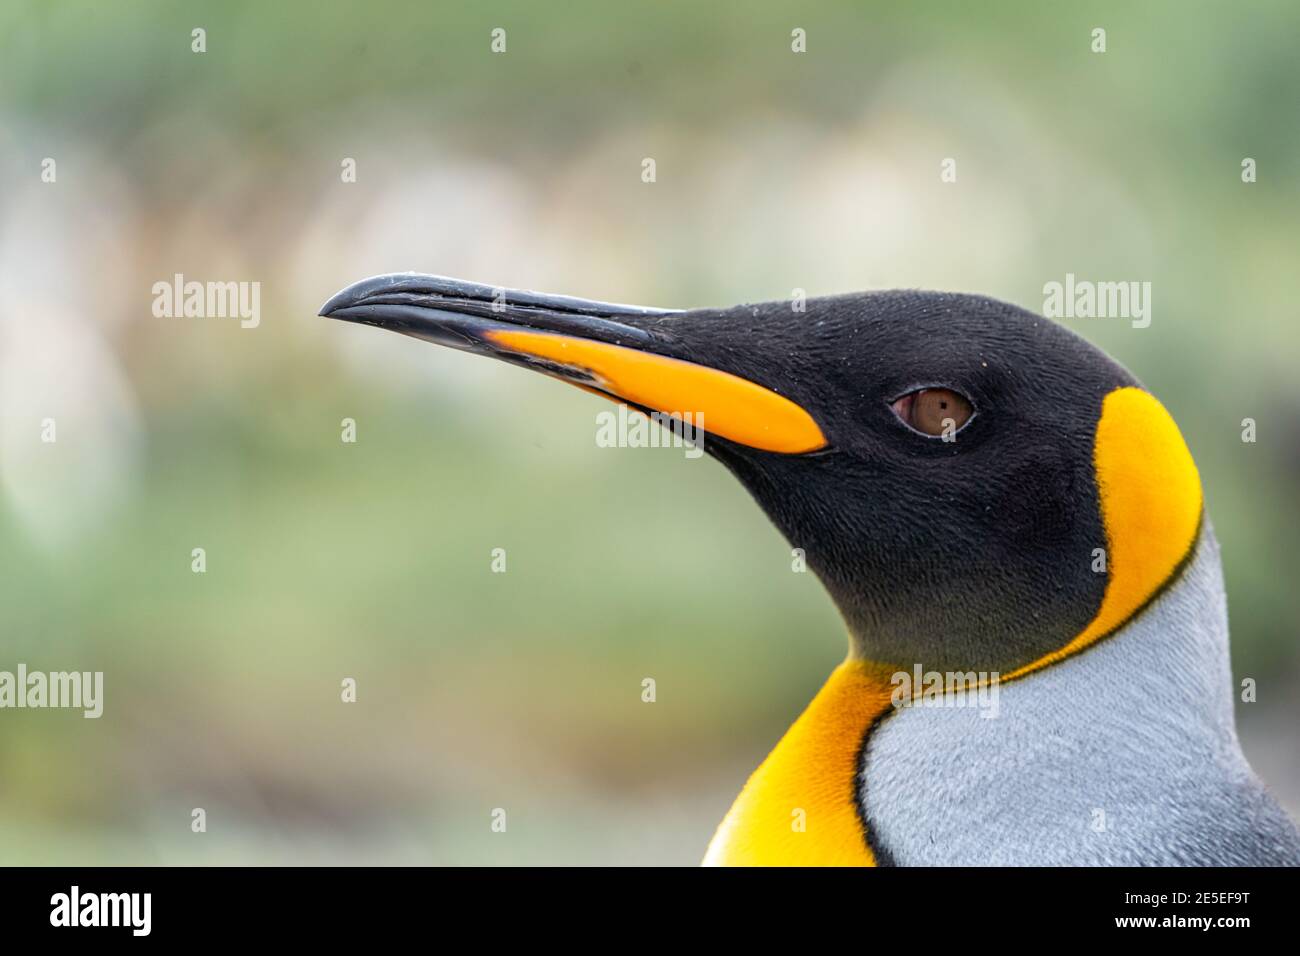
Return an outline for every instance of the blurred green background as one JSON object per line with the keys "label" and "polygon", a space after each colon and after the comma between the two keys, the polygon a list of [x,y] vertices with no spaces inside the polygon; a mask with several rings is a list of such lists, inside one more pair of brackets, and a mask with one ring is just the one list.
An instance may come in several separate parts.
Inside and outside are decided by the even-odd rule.
{"label": "blurred green background", "polygon": [[[1077,277],[1153,282],[1152,326],[1103,319],[1067,323],[1129,366],[1175,413],[1200,464],[1228,575],[1235,675],[1259,680],[1259,703],[1238,706],[1246,753],[1294,814],[1300,807],[1296,558],[1300,417],[1297,359],[1300,9],[1293,3],[597,3],[7,3],[0,9],[0,668],[104,670],[105,715],[95,722],[70,711],[0,711],[0,863],[425,862],[694,863],[744,780],[845,652],[842,624],[813,576],[791,574],[788,548],[721,466],[671,450],[595,448],[597,399],[516,369],[314,316],[331,292],[371,273],[412,269],[519,287],[676,308],[917,285],[984,293],[1040,310],[1044,283]],[[151,286],[173,277],[261,282],[262,323],[153,317]],[[342,678],[358,680],[358,703],[340,703]],[[191,807],[207,810],[208,833],[190,832]],[[508,574],[489,573],[495,547],[508,550]],[[939,182],[942,158],[958,160],[958,182]],[[507,53],[488,52],[492,28],[507,30]],[[1242,158],[1258,161],[1259,182],[1241,183]],[[39,442],[44,418],[57,419],[58,443]],[[494,807],[507,809],[508,833],[490,832]],[[1244,417],[1258,420],[1258,443],[1240,441]],[[207,29],[207,53],[191,53],[192,28]],[[641,703],[642,678],[657,680],[658,702]],[[807,54],[790,52],[793,28],[807,30]],[[642,158],[656,158],[658,182],[641,182]],[[345,417],[357,420],[357,444],[339,441]],[[208,572],[190,572],[194,547],[206,548]],[[57,183],[40,182],[43,158],[57,160]],[[1089,51],[1096,26],[1107,29],[1107,53]],[[340,182],[343,158],[356,159],[357,182]]]}

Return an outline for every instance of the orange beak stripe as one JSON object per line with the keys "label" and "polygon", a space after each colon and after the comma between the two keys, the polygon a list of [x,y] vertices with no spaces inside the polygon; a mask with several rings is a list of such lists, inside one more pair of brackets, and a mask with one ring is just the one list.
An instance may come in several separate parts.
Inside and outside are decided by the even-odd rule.
{"label": "orange beak stripe", "polygon": [[719,370],[626,347],[557,334],[522,330],[493,330],[483,334],[494,343],[513,352],[584,370],[596,378],[600,387],[626,401],[665,414],[695,417],[694,423],[708,432],[755,449],[787,454],[807,453],[823,448],[828,444],[819,426],[803,408],[788,399],[756,383]]}

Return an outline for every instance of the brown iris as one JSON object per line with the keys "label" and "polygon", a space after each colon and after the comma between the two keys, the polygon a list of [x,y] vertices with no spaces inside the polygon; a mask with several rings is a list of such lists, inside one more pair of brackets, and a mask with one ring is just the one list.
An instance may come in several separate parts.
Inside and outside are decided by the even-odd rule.
{"label": "brown iris", "polygon": [[974,411],[968,399],[956,392],[945,388],[935,387],[918,389],[899,398],[891,404],[891,408],[901,421],[917,431],[930,436],[953,434],[967,422]]}

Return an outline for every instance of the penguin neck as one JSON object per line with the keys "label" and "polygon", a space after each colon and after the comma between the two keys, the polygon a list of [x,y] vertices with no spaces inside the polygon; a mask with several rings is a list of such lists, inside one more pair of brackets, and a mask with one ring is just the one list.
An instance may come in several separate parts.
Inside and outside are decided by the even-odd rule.
{"label": "penguin neck", "polygon": [[1072,657],[1068,657],[1006,682],[1005,692],[1016,698],[1044,692],[1049,674],[1056,691],[1107,699],[1111,706],[1139,712],[1150,710],[1153,702],[1198,728],[1206,736],[1236,745],[1226,600],[1218,542],[1207,516],[1187,561],[1160,594],[1115,632]]}
{"label": "penguin neck", "polygon": [[[1189,553],[1163,589],[1145,606],[1113,632],[1091,642],[1076,652],[1066,647],[1033,661],[1003,666],[954,666],[944,661],[917,657],[914,663],[891,668],[896,672],[909,674],[951,671],[978,675],[981,684],[990,678],[1009,688],[1032,680],[1034,676],[1077,658],[1085,658],[1100,646],[1115,645],[1105,658],[1139,658],[1147,668],[1154,662],[1148,652],[1158,647],[1164,665],[1148,672],[1130,667],[1131,684],[1157,680],[1160,675],[1184,674],[1191,660],[1197,660],[1196,674],[1223,673],[1229,670],[1229,631],[1219,544],[1206,514]],[[888,657],[880,652],[880,638],[867,627],[858,627],[843,605],[840,613],[849,626],[849,659],[873,662],[872,666],[883,667]],[[1180,683],[1186,713],[1200,713],[1218,725],[1232,720],[1232,695],[1223,693],[1198,696],[1184,690],[1190,686],[1185,679]],[[1069,673],[1080,673],[1091,668],[1075,667]]]}
{"label": "penguin neck", "polygon": [[[1195,551],[1177,579],[1118,631],[1077,654],[1002,685],[996,720],[973,708],[905,707],[880,725],[867,739],[859,796],[873,844],[899,864],[1021,862],[1048,865],[1091,860],[1143,859],[1144,849],[1175,808],[1198,804],[1191,794],[1224,792],[1250,775],[1235,733],[1225,603],[1218,547],[1207,521]],[[1105,813],[1104,833],[1091,830],[1097,810]],[[990,821],[1005,821],[1005,830],[995,837]],[[1063,820],[1078,824],[1066,840]],[[932,773],[936,759],[950,772]]]}
{"label": "penguin neck", "polygon": [[[923,804],[935,819],[960,819],[971,793],[1009,785],[1008,800],[1015,799],[1016,768],[988,760],[988,754],[1033,751],[1035,737],[1053,738],[1042,750],[1097,757],[1097,766],[1069,768],[1083,779],[1102,780],[1117,773],[1134,777],[1161,772],[1161,760],[1170,764],[1164,776],[1174,780],[1182,771],[1173,764],[1193,738],[1223,756],[1224,767],[1239,755],[1233,717],[1225,600],[1217,542],[1207,519],[1191,559],[1162,595],[1115,633],[1082,652],[1008,683],[1000,689],[1003,718],[987,720],[973,709],[894,707],[899,668],[865,659],[860,641],[851,641],[851,652],[747,783],[716,832],[703,863],[707,865],[875,865],[881,851],[888,861],[905,833],[922,833]],[[1096,729],[1118,719],[1129,723],[1151,747],[1140,748],[1139,766],[1117,769],[1112,751],[1094,746]],[[923,767],[937,756],[968,768],[931,790],[899,782],[926,779]],[[915,774],[896,772],[909,760],[919,763]],[[964,823],[978,833],[977,820]]]}
{"label": "penguin neck", "polygon": [[[1158,706],[1184,723],[1177,733],[1181,737],[1189,724],[1196,727],[1206,738],[1237,749],[1226,599],[1219,546],[1207,515],[1190,556],[1178,574],[1156,598],[1115,633],[1074,657],[1046,668],[1041,675],[1055,672],[1068,688],[1082,694],[1098,694],[1097,684],[1103,681],[1116,686],[1103,689],[1113,706],[1132,708],[1135,713],[1146,713]],[[1040,674],[1031,674],[1023,679],[1026,686]],[[1149,721],[1148,726],[1160,726],[1163,722]]]}

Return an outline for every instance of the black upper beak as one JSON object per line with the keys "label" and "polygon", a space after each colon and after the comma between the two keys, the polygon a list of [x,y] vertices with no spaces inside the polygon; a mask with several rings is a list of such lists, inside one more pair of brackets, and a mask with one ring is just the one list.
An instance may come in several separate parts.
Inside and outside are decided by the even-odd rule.
{"label": "black upper beak", "polygon": [[658,318],[675,315],[676,311],[608,303],[530,291],[507,289],[440,276],[406,273],[376,276],[350,285],[330,298],[321,308],[319,315],[384,328],[444,345],[508,358],[484,336],[489,330],[526,329],[567,335],[654,352],[659,338],[648,327]]}

